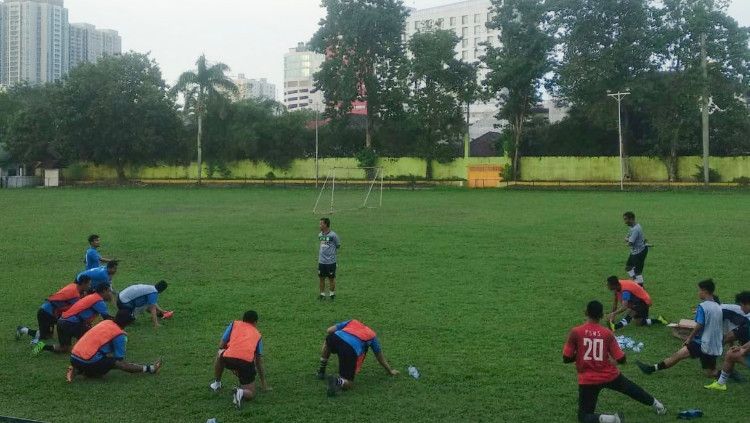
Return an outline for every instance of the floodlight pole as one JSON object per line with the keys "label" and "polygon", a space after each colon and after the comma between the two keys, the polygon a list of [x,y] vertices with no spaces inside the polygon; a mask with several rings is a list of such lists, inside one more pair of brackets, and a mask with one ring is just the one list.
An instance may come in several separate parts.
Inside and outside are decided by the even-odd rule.
{"label": "floodlight pole", "polygon": [[618,106],[618,122],[619,144],[620,166],[620,174],[621,172],[620,185],[621,191],[625,190],[624,189],[624,166],[623,143],[622,129],[621,112],[621,104],[622,100],[625,96],[630,95],[630,92],[620,92],[616,93],[611,93],[607,95],[617,100]]}

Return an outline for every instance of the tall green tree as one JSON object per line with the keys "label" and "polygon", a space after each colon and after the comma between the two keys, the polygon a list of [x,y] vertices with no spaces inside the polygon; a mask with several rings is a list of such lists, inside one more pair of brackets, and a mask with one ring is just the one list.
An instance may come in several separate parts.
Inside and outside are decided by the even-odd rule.
{"label": "tall green tree", "polygon": [[487,23],[487,27],[501,31],[501,44],[497,47],[488,44],[486,55],[482,58],[489,71],[484,82],[488,95],[497,102],[500,109],[497,118],[508,122],[507,127],[511,130],[513,151],[513,181],[519,178],[519,155],[524,128],[531,118],[531,110],[539,103],[543,78],[551,69],[550,53],[553,45],[552,40],[546,29],[547,21],[547,6],[545,0],[492,0],[493,19]]}
{"label": "tall green tree", "polygon": [[173,88],[173,92],[180,92],[188,96],[185,100],[186,105],[194,105],[197,122],[197,144],[198,184],[201,184],[202,168],[202,151],[203,121],[205,117],[207,105],[210,99],[217,97],[223,97],[229,94],[236,94],[238,90],[236,86],[226,74],[229,70],[228,66],[222,63],[208,64],[205,55],[201,55],[196,62],[196,69],[182,73],[177,83]]}
{"label": "tall green tree", "polygon": [[408,42],[408,47],[412,57],[410,64],[410,85],[413,89],[407,108],[419,127],[417,153],[427,161],[426,179],[433,179],[433,161],[453,157],[455,149],[464,130],[461,95],[469,81],[460,78],[477,78],[475,74],[460,71],[464,68],[459,60],[455,59],[455,47],[460,40],[452,30],[429,29],[414,34]]}
{"label": "tall green tree", "polygon": [[125,169],[129,166],[147,165],[161,162],[176,162],[182,155],[183,127],[173,98],[168,91],[158,66],[147,54],[128,53],[120,56],[108,56],[93,64],[83,64],[72,71],[66,79],[62,90],[63,130],[76,159],[115,167],[119,181],[126,178]]}
{"label": "tall green tree", "polygon": [[406,75],[404,52],[402,38],[408,13],[401,0],[323,0],[322,5],[326,10],[326,17],[321,20],[319,29],[312,39],[311,48],[328,56],[315,78],[316,88],[324,92],[327,116],[334,118],[344,118],[350,113],[354,102],[367,102],[367,117],[365,147],[371,148],[376,123],[385,116],[398,112],[405,100],[403,83]]}

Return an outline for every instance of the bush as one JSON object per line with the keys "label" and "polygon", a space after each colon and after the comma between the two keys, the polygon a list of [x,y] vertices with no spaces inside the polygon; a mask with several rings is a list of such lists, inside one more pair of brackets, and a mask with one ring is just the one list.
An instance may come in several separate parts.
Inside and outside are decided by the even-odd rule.
{"label": "bush", "polygon": [[744,187],[750,186],[750,177],[744,176],[741,177],[733,178],[733,182],[736,183],[741,186]]}
{"label": "bush", "polygon": [[272,180],[276,178],[276,175],[271,171],[270,171],[265,175],[266,179]]}
{"label": "bush", "polygon": [[377,164],[378,156],[374,149],[370,148],[365,148],[356,154],[356,158],[360,167],[366,168],[367,167],[375,167]]}
{"label": "bush", "polygon": [[[709,182],[721,182],[721,177],[719,173],[715,169],[709,168]],[[699,181],[704,181],[704,167],[701,165],[696,165],[697,172],[692,176]]]}

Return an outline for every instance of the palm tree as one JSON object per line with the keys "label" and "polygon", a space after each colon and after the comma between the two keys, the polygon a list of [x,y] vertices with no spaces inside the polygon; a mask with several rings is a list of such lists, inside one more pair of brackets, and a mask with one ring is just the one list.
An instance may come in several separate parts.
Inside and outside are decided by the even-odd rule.
{"label": "palm tree", "polygon": [[220,62],[209,66],[206,59],[205,55],[201,55],[196,62],[196,70],[184,72],[180,76],[176,85],[172,88],[172,92],[181,92],[185,97],[185,107],[193,106],[198,120],[197,146],[198,178],[198,184],[201,184],[202,164],[202,152],[203,118],[206,111],[207,100],[214,96],[224,96],[228,94],[236,94],[239,90],[226,74],[229,70],[228,66]]}

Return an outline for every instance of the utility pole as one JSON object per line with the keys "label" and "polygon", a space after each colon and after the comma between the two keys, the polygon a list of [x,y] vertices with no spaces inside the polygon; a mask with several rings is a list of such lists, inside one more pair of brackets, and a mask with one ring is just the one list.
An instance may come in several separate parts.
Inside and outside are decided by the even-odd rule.
{"label": "utility pole", "polygon": [[315,115],[315,178],[316,188],[318,188],[319,174],[319,108],[316,104]]}
{"label": "utility pole", "polygon": [[621,191],[625,190],[624,189],[624,166],[623,143],[622,129],[621,112],[621,104],[622,100],[625,96],[630,95],[630,92],[619,92],[615,93],[609,93],[608,96],[616,100],[618,104],[618,123],[619,143],[620,165],[620,171],[621,175],[620,182]]}
{"label": "utility pole", "polygon": [[709,113],[710,101],[708,81],[708,70],[706,45],[707,39],[706,33],[701,36],[701,64],[703,75],[703,79],[704,87],[702,101],[702,133],[703,155],[704,184],[708,187],[709,181]]}

